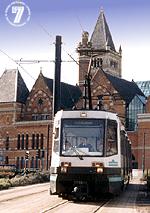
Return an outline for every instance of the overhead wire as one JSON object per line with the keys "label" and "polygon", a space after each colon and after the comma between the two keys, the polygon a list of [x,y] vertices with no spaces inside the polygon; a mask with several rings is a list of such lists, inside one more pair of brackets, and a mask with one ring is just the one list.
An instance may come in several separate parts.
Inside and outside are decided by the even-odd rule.
{"label": "overhead wire", "polygon": [[[80,64],[79,63],[72,55],[73,54],[67,53],[69,52],[65,50],[63,46],[63,50],[73,61],[74,62],[79,66],[80,66],[81,69],[86,73],[87,73],[87,70],[85,70],[84,66],[83,66]],[[41,25],[40,25],[44,32],[51,37],[52,37],[46,29]],[[79,24],[81,28],[82,32],[84,32],[84,30],[81,24],[79,17],[77,17]],[[108,92],[108,89],[102,85],[99,86],[102,86],[105,90],[106,88],[106,90],[113,98],[114,99],[113,93],[112,95],[110,92],[109,90]],[[68,88],[68,91],[70,95],[72,102],[75,103],[75,101],[70,92]],[[99,84],[95,78],[92,79],[95,81]],[[101,68],[103,71],[102,67]]]}
{"label": "overhead wire", "polygon": [[[25,63],[23,62],[27,63],[27,61],[23,61],[22,58],[19,60],[15,60],[9,55],[4,51],[1,48],[0,51],[1,52],[5,55],[12,61],[18,65],[24,72],[34,80],[36,79],[22,66],[21,67],[21,63]],[[67,53],[67,55],[73,60],[71,61],[67,60],[65,61],[61,61],[64,62],[75,62],[79,67],[79,64],[75,58],[69,53],[65,50],[63,48],[63,51]],[[28,63],[39,63],[43,61],[43,62],[47,61],[45,62],[54,62],[54,60],[29,60]],[[46,27],[42,27],[44,26],[40,24],[39,25],[42,29],[49,37],[53,38],[53,36],[44,28]],[[75,101],[68,88],[68,91],[70,95],[72,102],[75,103]],[[81,64],[80,66],[84,71],[84,68],[82,68]],[[81,28],[83,27],[80,24]]]}
{"label": "overhead wire", "polygon": [[[75,101],[71,93],[70,92],[69,88],[67,86],[67,89],[73,104],[75,104]],[[79,64],[68,52],[64,50],[73,61],[73,62],[77,63],[78,66]],[[40,24],[40,25],[43,30],[48,36],[52,37],[46,29]]]}
{"label": "overhead wire", "polygon": [[83,33],[84,31],[84,30],[79,17],[77,15],[77,19],[79,24],[82,31]]}
{"label": "overhead wire", "polygon": [[80,64],[79,63],[69,52],[68,54],[68,50],[67,52],[63,47],[63,50],[75,63],[82,68],[83,71],[85,71],[85,68]]}
{"label": "overhead wire", "polygon": [[55,39],[53,37],[46,29],[42,24],[38,23],[38,24],[42,29],[48,36],[48,37],[52,37],[50,38]]}
{"label": "overhead wire", "polygon": [[30,74],[26,69],[17,62],[10,56],[4,51],[1,49],[0,48],[0,52],[1,52],[5,55],[12,61],[15,63],[27,74],[34,80],[36,79],[31,75]]}

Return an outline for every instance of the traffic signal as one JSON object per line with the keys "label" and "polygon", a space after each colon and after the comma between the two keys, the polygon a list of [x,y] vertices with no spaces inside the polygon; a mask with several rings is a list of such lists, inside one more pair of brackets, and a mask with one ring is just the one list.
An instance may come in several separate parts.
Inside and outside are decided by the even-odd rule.
{"label": "traffic signal", "polygon": [[29,157],[29,151],[26,151],[25,155],[25,159],[28,159]]}

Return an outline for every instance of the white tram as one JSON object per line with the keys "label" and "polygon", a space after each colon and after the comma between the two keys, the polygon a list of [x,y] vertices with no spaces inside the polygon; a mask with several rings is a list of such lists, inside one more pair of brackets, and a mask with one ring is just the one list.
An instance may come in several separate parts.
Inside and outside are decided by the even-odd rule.
{"label": "white tram", "polygon": [[89,110],[78,110],[66,111],[60,110],[56,115],[54,121],[53,143],[52,148],[52,155],[50,171],[50,193],[65,197],[73,196],[81,200],[87,197],[93,197],[98,196],[103,193],[109,193],[118,194],[129,181],[131,169],[131,145],[126,133],[123,128],[117,114],[105,111]]}

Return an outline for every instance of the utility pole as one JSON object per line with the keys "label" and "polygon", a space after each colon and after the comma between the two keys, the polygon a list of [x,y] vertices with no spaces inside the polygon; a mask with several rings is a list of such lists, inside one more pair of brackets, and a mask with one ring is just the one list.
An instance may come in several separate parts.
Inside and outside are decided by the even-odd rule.
{"label": "utility pole", "polygon": [[84,108],[87,109],[87,102],[88,104],[88,109],[91,110],[92,110],[92,104],[91,89],[91,68],[92,62],[92,58],[91,56],[88,68],[88,71],[86,75],[85,76],[84,91]]}
{"label": "utility pole", "polygon": [[54,117],[57,111],[60,110],[61,106],[61,44],[62,44],[61,40],[61,36],[56,35],[58,36],[56,36],[55,51],[55,71],[53,85],[53,117]]}

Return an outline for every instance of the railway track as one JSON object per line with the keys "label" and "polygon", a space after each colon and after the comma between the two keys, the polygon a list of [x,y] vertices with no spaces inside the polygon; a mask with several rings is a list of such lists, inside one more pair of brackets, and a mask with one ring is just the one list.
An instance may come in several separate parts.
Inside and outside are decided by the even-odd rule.
{"label": "railway track", "polygon": [[108,200],[103,200],[102,202],[102,200],[98,202],[75,202],[66,200],[56,204],[55,205],[40,212],[41,213],[50,213],[48,212],[52,213],[57,212],[57,213],[61,212],[65,212],[69,213],[78,212],[82,213],[83,212],[96,213],[100,211],[100,209],[110,201],[110,199],[106,199]]}
{"label": "railway track", "polygon": [[63,201],[59,203],[54,205],[54,206],[51,207],[42,211],[41,213],[46,213],[52,210],[56,210],[57,208],[66,204],[70,202],[71,201]]}
{"label": "railway track", "polygon": [[4,191],[0,193],[0,212],[9,213],[12,206],[12,209],[13,207],[12,213],[17,213],[19,208],[19,212],[23,213],[28,212],[49,213],[53,213],[55,212],[60,213],[64,212],[71,213],[75,212],[86,213],[98,213],[104,205],[107,205],[108,200],[107,198],[102,200],[94,201],[76,201],[64,200],[55,195],[49,196],[47,188],[47,186],[40,188],[40,186],[34,187],[36,186],[31,186],[29,187],[22,187],[15,189],[9,190],[4,192]]}

